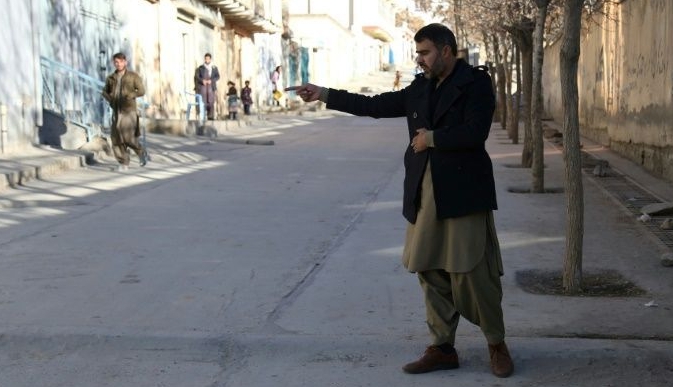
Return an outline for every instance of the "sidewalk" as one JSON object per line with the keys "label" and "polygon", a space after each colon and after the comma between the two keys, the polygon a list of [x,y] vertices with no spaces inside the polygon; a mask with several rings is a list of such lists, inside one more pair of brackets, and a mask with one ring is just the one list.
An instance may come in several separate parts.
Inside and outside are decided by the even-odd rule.
{"label": "sidewalk", "polygon": [[[112,168],[118,165],[112,154],[106,154],[101,143],[91,142],[85,145],[86,149],[76,150],[55,149],[49,146],[39,145],[29,147],[20,152],[0,155],[0,197],[3,191],[23,184],[31,180],[44,178],[77,169],[89,167],[93,165],[102,165]],[[260,133],[281,125],[271,114],[261,119],[257,118],[246,120],[242,119],[236,122],[226,121],[208,121],[205,127],[206,131],[203,135],[197,135],[183,136],[147,133],[146,138],[150,160],[161,160],[161,154],[169,149],[198,142],[205,142],[215,140],[254,145],[273,145],[273,141],[267,140],[259,140],[255,138]],[[131,152],[132,163],[137,161],[135,154]]]}
{"label": "sidewalk", "polygon": [[35,146],[30,148],[25,149],[22,153],[15,153],[7,155],[0,155],[0,194],[4,190],[17,185],[20,185],[30,180],[38,179],[82,167],[93,161],[93,153],[81,151],[68,151],[44,147]]}

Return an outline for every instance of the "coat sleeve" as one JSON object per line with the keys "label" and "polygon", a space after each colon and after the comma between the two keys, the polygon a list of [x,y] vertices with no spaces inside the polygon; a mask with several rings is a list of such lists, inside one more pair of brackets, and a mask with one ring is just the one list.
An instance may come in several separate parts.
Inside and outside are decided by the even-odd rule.
{"label": "coat sleeve", "polygon": [[109,103],[112,101],[111,89],[111,85],[110,78],[108,77],[103,88],[102,93],[103,98]]}
{"label": "coat sleeve", "polygon": [[439,150],[464,150],[483,149],[485,141],[488,137],[495,108],[495,98],[490,77],[488,74],[480,70],[475,70],[475,80],[465,91],[465,100],[462,121],[455,123],[449,122],[446,126],[435,128],[433,135],[435,148]]}
{"label": "coat sleeve", "polygon": [[344,90],[329,89],[329,91],[326,108],[330,109],[337,110],[359,116],[367,116],[375,118],[386,118],[406,116],[405,103],[405,97],[406,89],[398,91],[382,93],[374,96],[368,96],[360,94],[351,93]]}
{"label": "coat sleeve", "polygon": [[144,95],[145,94],[145,90],[144,85],[142,79],[138,74],[134,78],[134,86],[136,95],[134,96],[139,97],[140,97]]}

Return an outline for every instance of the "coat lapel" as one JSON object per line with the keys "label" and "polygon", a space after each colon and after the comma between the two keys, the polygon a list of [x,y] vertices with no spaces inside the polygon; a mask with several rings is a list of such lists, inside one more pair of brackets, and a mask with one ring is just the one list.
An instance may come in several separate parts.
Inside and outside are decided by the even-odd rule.
{"label": "coat lapel", "polygon": [[450,108],[462,93],[462,86],[472,81],[473,79],[470,69],[462,59],[459,59],[456,65],[456,72],[449,82],[451,82],[446,86],[446,90],[440,97],[440,99],[435,109],[434,115],[432,119],[433,128],[441,118]]}
{"label": "coat lapel", "polygon": [[461,91],[456,85],[452,84],[447,85],[447,91],[441,96],[436,108],[432,121],[434,127],[444,114],[448,111],[451,106],[460,95]]}

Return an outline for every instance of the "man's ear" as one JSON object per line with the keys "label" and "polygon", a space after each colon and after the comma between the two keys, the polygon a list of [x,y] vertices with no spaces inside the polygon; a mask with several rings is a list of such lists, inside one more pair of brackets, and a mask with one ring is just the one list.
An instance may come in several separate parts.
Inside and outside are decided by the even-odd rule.
{"label": "man's ear", "polygon": [[442,49],[442,55],[445,59],[449,59],[451,57],[452,51],[451,53],[451,49],[448,45],[444,45]]}

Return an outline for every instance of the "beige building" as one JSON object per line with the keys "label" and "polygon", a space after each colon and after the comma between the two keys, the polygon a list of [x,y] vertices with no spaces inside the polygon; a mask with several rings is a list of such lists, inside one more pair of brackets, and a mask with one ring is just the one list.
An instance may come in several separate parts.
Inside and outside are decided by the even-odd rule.
{"label": "beige building", "polygon": [[[226,82],[232,80],[239,89],[245,80],[249,80],[253,89],[254,109],[267,109],[271,103],[271,72],[278,65],[283,66],[283,85],[308,81],[338,85],[362,74],[388,67],[407,56],[395,52],[405,52],[413,46],[408,32],[395,28],[395,10],[401,0],[30,0],[0,0],[0,5],[5,12],[0,13],[0,47],[7,55],[0,56],[0,68],[11,69],[13,75],[0,85],[0,153],[13,152],[38,143],[74,148],[91,139],[109,122],[109,109],[100,96],[103,79],[113,71],[111,56],[117,52],[124,52],[128,58],[129,68],[140,73],[146,83],[145,112],[148,117],[176,126],[184,125],[189,102],[194,102],[194,73],[206,53],[210,53],[221,74],[217,110],[221,118],[224,114]],[[196,111],[190,107],[190,119],[197,119]]]}
{"label": "beige building", "polygon": [[[400,61],[409,61],[410,37],[408,32],[395,26],[395,15],[399,7],[398,2],[391,0],[373,0],[369,1],[339,0],[324,1],[318,0],[289,0],[288,7],[290,15],[289,25],[300,56],[296,81],[309,81],[314,83],[338,86],[357,76],[384,69],[392,69],[398,56]],[[306,68],[302,79],[301,68],[302,61]],[[293,69],[290,68],[289,81],[292,81]],[[397,56],[394,50],[399,50]]]}
{"label": "beige building", "polygon": [[[596,13],[598,24],[587,24],[582,35],[578,68],[579,107],[581,134],[606,146],[639,164],[653,173],[673,181],[673,55],[673,2],[666,0],[641,1],[627,0],[616,3],[605,3],[603,13]],[[563,116],[559,78],[559,61],[560,41],[555,41],[545,52],[543,82],[545,110],[560,122]]]}
{"label": "beige building", "polygon": [[[7,55],[0,56],[0,68],[13,70],[11,80],[0,84],[0,153],[10,153],[40,143],[71,148],[93,136],[98,128],[106,123],[106,105],[100,96],[103,79],[112,71],[111,56],[117,52],[125,52],[131,69],[140,73],[146,84],[147,115],[154,118],[169,120],[185,119],[187,101],[194,101],[194,71],[208,51],[223,75],[218,89],[223,90],[228,79],[240,86],[245,79],[250,80],[258,100],[254,107],[263,107],[269,87],[269,66],[282,61],[281,37],[283,21],[283,2],[274,0],[0,0],[0,6],[5,12],[0,13],[0,46]],[[73,133],[76,140],[64,142],[64,135]],[[224,93],[220,92],[218,110],[222,111]]]}
{"label": "beige building", "polygon": [[[123,0],[126,4],[125,23],[120,33],[133,57],[132,65],[146,78],[150,106],[149,115],[156,118],[179,119],[184,118],[186,102],[195,89],[194,80],[195,69],[201,64],[206,53],[212,54],[212,62],[219,68],[221,79],[218,83],[217,114],[222,117],[225,113],[226,81],[233,81],[239,90],[245,80],[250,80],[253,90],[265,90],[267,86],[267,64],[270,58],[281,56],[280,35],[282,28],[282,8],[278,1],[268,0],[233,0],[229,1],[213,0],[161,0],[155,1]],[[262,93],[257,91],[254,96],[259,98]],[[261,100],[254,106],[259,107]]]}

